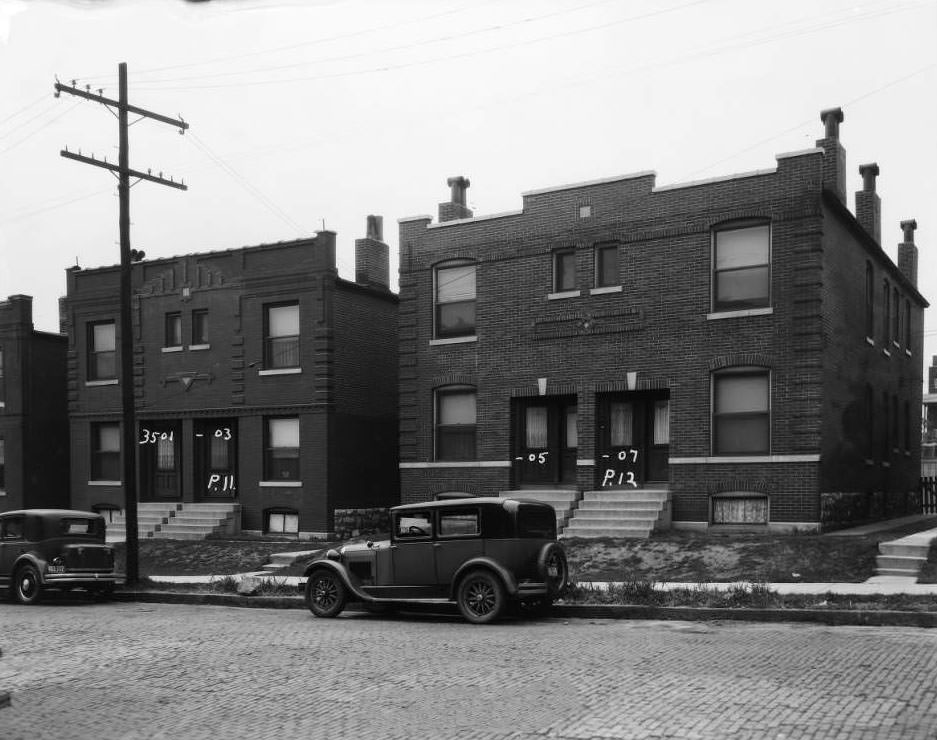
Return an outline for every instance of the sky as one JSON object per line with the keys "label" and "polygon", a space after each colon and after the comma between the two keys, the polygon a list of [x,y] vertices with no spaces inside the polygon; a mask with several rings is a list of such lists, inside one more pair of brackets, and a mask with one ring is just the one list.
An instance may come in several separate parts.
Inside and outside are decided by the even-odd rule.
{"label": "sky", "polygon": [[[175,127],[143,118],[130,127],[130,167],[186,182],[186,192],[143,181],[131,188],[132,247],[154,258],[308,237],[324,228],[337,232],[339,275],[354,280],[354,240],[365,236],[367,214],[382,215],[396,290],[397,219],[431,213],[449,197],[448,176],[469,177],[468,205],[479,215],[519,209],[525,191],[652,170],[660,186],[773,168],[776,154],[812,148],[823,133],[819,111],[842,106],[849,208],[860,185],[859,164],[878,162],[883,248],[896,262],[901,220],[918,220],[919,291],[937,306],[937,0],[326,0],[0,0],[0,299],[15,294],[32,295],[36,329],[56,332],[66,267],[102,267],[119,263],[117,181],[110,172],[60,157],[63,148],[117,161],[117,120],[107,107],[69,95],[53,96],[55,79],[116,98],[118,63],[127,62],[131,104],[190,123],[182,137]],[[925,313],[925,366],[937,352],[937,307]]]}

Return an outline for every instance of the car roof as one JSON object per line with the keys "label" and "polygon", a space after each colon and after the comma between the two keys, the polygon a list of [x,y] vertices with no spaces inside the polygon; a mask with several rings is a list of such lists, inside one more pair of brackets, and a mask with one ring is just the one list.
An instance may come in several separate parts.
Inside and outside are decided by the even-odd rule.
{"label": "car roof", "polygon": [[23,515],[45,517],[57,516],[62,517],[96,518],[102,516],[95,512],[65,509],[28,509],[24,510],[15,510],[0,513],[0,516],[7,517],[17,515]]}
{"label": "car roof", "polygon": [[399,505],[391,508],[392,512],[420,511],[428,509],[439,509],[462,508],[468,505],[496,508],[514,509],[520,504],[538,507],[544,506],[552,508],[550,504],[538,501],[496,497],[481,496],[475,497],[467,496],[463,498],[445,499]]}

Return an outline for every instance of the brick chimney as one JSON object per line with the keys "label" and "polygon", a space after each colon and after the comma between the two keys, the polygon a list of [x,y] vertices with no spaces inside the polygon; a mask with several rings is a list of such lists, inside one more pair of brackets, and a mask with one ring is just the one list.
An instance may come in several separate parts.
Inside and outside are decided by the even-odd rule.
{"label": "brick chimney", "polygon": [[440,223],[459,219],[470,218],[473,216],[473,211],[466,207],[466,191],[470,185],[470,181],[466,178],[462,176],[448,178],[447,183],[451,190],[450,202],[444,203],[440,203],[438,219]]}
{"label": "brick chimney", "polygon": [[881,200],[876,191],[876,179],[880,171],[876,162],[859,166],[859,172],[863,180],[863,189],[855,193],[855,208],[856,218],[865,230],[874,238],[877,243],[881,244]]}
{"label": "brick chimney", "polygon": [[823,180],[823,186],[835,194],[845,206],[846,203],[845,185],[846,181],[845,169],[846,161],[846,153],[839,140],[839,125],[844,119],[842,109],[838,107],[821,111],[820,117],[825,127],[824,138],[816,141],[816,146],[824,149]]}
{"label": "brick chimney", "polygon": [[914,232],[917,227],[916,219],[902,221],[900,224],[903,232],[903,240],[898,247],[898,265],[899,271],[903,273],[916,288],[917,286],[918,260],[918,249],[914,242]]}
{"label": "brick chimney", "polygon": [[356,283],[363,285],[375,286],[389,289],[389,247],[383,240],[383,217],[376,215],[368,215],[367,220],[366,237],[355,240]]}

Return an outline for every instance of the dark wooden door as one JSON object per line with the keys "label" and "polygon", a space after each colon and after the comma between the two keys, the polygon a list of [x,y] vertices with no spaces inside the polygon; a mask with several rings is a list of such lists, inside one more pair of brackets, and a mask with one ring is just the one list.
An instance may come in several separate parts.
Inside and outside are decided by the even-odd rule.
{"label": "dark wooden door", "polygon": [[574,397],[539,397],[534,399],[520,399],[515,402],[514,417],[514,468],[515,484],[519,486],[542,486],[574,483],[578,448],[577,417],[577,406]]}
{"label": "dark wooden door", "polygon": [[597,445],[596,484],[599,488],[618,487],[639,487],[650,481],[666,481],[668,477],[669,437],[669,402],[666,392],[657,391],[600,395],[597,400]]}
{"label": "dark wooden door", "polygon": [[178,421],[140,421],[138,441],[140,466],[140,478],[141,500],[165,500],[178,499],[181,495],[180,477],[181,469],[181,430]]}
{"label": "dark wooden door", "polygon": [[213,419],[196,422],[194,435],[195,471],[196,479],[194,489],[198,497],[203,500],[231,499],[237,496],[237,419]]}

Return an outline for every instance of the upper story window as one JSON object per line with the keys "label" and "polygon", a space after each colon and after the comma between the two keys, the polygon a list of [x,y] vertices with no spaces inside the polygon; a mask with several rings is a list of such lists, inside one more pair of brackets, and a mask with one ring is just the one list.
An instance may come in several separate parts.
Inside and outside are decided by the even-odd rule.
{"label": "upper story window", "polygon": [[4,365],[4,358],[2,345],[0,347],[0,408],[4,407],[5,395],[5,388]]}
{"label": "upper story window", "polygon": [[764,223],[737,227],[722,228],[713,232],[713,281],[712,290],[714,311],[733,311],[768,307],[770,303],[770,224]]}
{"label": "upper story window", "polygon": [[887,345],[890,339],[891,325],[891,315],[890,311],[891,301],[891,288],[888,280],[884,278],[883,283],[882,312],[883,319],[882,328],[882,335],[883,343]]}
{"label": "upper story window", "polygon": [[300,451],[300,429],[298,416],[287,418],[267,418],[265,440],[264,479],[268,481],[298,481],[300,477],[299,455]]}
{"label": "upper story window", "polygon": [[192,330],[191,345],[203,345],[208,344],[208,310],[192,310]]}
{"label": "upper story window", "polygon": [[450,387],[436,390],[436,409],[435,430],[436,460],[472,460],[476,458],[476,390],[470,387]]}
{"label": "upper story window", "polygon": [[617,244],[604,244],[595,246],[595,287],[599,288],[615,286],[620,284],[619,272],[619,252]]}
{"label": "upper story window", "polygon": [[893,289],[892,320],[893,324],[892,329],[892,340],[896,346],[899,342],[902,336],[901,325],[901,300],[897,287]]}
{"label": "upper story window", "polygon": [[865,317],[865,328],[866,336],[871,340],[874,336],[874,271],[871,262],[866,262],[866,294]]}
{"label": "upper story window", "polygon": [[300,326],[299,307],[298,303],[265,306],[265,327],[264,368],[269,369],[294,368],[300,366]]}
{"label": "upper story window", "polygon": [[[910,299],[905,299],[904,308],[905,317],[904,320],[904,344],[907,351],[911,352],[912,338],[911,304]],[[0,400],[2,400],[2,383],[0,383]]]}
{"label": "upper story window", "polygon": [[712,398],[712,443],[714,455],[749,455],[770,454],[770,373],[767,369],[752,367],[740,367],[713,373]]}
{"label": "upper story window", "polygon": [[165,317],[165,336],[164,347],[182,347],[182,313],[174,312],[172,313],[167,313]]}
{"label": "upper story window", "polygon": [[573,291],[576,290],[576,263],[574,250],[562,250],[553,253],[553,271],[554,275],[553,286],[553,291],[557,293]]}
{"label": "upper story window", "polygon": [[4,439],[0,436],[0,495],[5,494],[5,448]]}
{"label": "upper story window", "polygon": [[117,375],[116,360],[116,329],[113,321],[91,323],[88,327],[88,380],[101,380],[116,379]]}
{"label": "upper story window", "polygon": [[440,339],[476,335],[476,265],[472,263],[457,263],[437,267],[434,272],[435,286],[435,337]]}
{"label": "upper story window", "polygon": [[120,425],[115,423],[98,423],[92,425],[92,437],[91,480],[121,481],[120,451]]}

